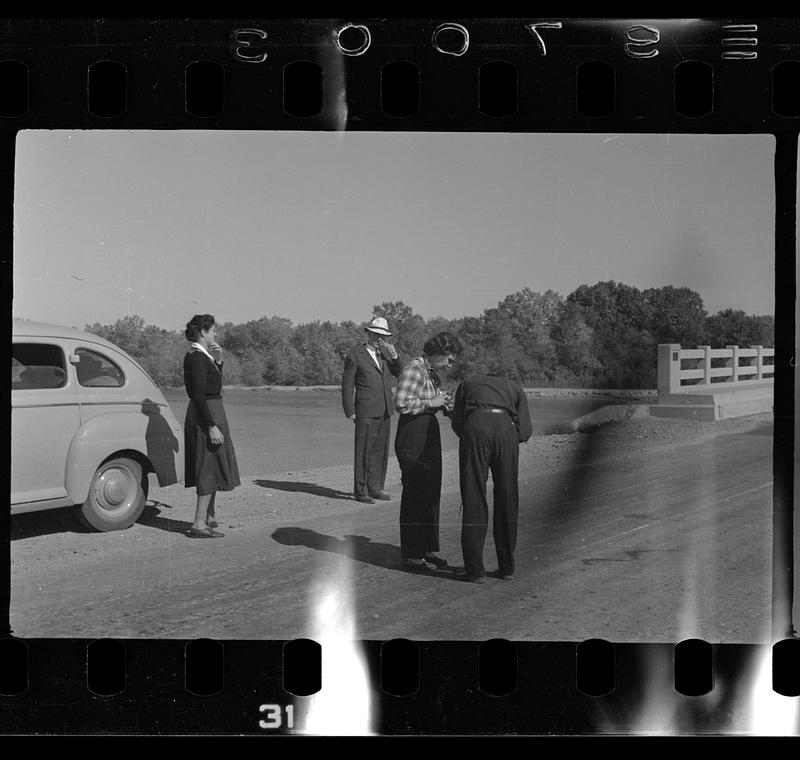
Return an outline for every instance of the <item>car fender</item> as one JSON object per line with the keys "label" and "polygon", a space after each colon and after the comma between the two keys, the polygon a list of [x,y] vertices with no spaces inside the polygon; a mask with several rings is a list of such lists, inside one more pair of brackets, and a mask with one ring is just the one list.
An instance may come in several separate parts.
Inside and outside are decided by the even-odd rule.
{"label": "car fender", "polygon": [[[86,500],[94,474],[100,464],[114,454],[120,452],[135,452],[143,463],[146,471],[155,471],[160,486],[170,485],[183,479],[183,461],[180,432],[162,416],[143,413],[113,412],[92,417],[80,426],[72,440],[67,457],[66,476],[66,491],[75,503],[81,503]],[[154,417],[159,424],[153,425]]]}

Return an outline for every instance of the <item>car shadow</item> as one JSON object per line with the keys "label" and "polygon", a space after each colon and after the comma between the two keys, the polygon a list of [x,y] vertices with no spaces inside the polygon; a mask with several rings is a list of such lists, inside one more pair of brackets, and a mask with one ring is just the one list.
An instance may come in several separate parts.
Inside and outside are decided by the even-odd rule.
{"label": "car shadow", "polygon": [[67,507],[20,514],[11,516],[9,536],[10,541],[60,533],[75,533],[82,534],[95,532],[82,524],[74,512],[74,507]]}
{"label": "car shadow", "polygon": [[[12,516],[10,530],[10,541],[60,533],[72,533],[85,534],[98,532],[84,526],[75,514],[72,506],[38,512],[26,513]],[[162,515],[162,508],[173,509],[170,505],[152,500],[148,500],[142,513],[132,528],[139,524],[171,532],[186,532],[192,525],[192,521],[176,520]]]}
{"label": "car shadow", "polygon": [[455,580],[454,572],[460,568],[449,567],[435,570],[416,570],[404,564],[399,547],[392,544],[374,542],[369,537],[358,535],[346,535],[342,538],[320,533],[310,529],[297,527],[283,527],[275,530],[270,536],[277,542],[289,546],[301,546],[320,551],[326,551],[347,556],[354,560],[395,571],[417,575],[424,575]]}
{"label": "car shadow", "polygon": [[325,498],[348,500],[355,500],[353,494],[334,489],[308,482],[298,481],[284,481],[257,479],[254,482],[261,487],[290,492],[301,492]]}

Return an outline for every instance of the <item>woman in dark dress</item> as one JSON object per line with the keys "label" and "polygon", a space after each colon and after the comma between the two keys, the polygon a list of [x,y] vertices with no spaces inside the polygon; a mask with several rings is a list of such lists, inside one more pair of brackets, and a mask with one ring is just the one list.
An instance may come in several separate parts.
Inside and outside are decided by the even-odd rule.
{"label": "woman in dark dress", "polygon": [[461,342],[450,332],[440,332],[425,343],[422,355],[411,360],[400,374],[395,395],[395,408],[399,415],[395,444],[395,451],[401,471],[402,490],[400,520],[401,555],[408,566],[417,570],[446,566],[447,562],[435,554],[439,549],[439,514],[442,472],[441,438],[436,414],[441,411],[448,415],[452,407],[452,397],[441,391],[439,372],[449,369],[462,349]]}
{"label": "woman in dark dress", "polygon": [[240,485],[237,461],[222,400],[222,372],[221,349],[216,340],[215,317],[206,314],[194,316],[186,326],[185,337],[192,344],[184,360],[184,380],[187,393],[190,399],[184,424],[185,462],[185,486],[197,488],[197,504],[194,522],[187,535],[193,538],[216,538],[225,534],[213,529],[217,527],[215,516],[215,495],[217,491],[228,491]]}

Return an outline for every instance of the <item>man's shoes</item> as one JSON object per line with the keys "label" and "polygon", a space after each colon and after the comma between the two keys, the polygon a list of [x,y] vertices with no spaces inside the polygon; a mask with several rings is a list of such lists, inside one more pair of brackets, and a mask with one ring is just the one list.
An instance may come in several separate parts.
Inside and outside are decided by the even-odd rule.
{"label": "man's shoes", "polygon": [[354,497],[356,501],[363,503],[370,504],[374,504],[376,500],[366,495],[355,495]]}
{"label": "man's shoes", "polygon": [[494,577],[503,580],[513,580],[514,574],[512,573],[504,573],[498,569],[490,574]]}
{"label": "man's shoes", "polygon": [[404,558],[404,563],[407,568],[418,571],[427,570],[435,570],[436,566],[424,559],[408,558]]}
{"label": "man's shoes", "polygon": [[457,579],[463,581],[473,583],[480,584],[484,583],[484,576],[473,576],[467,575],[464,570],[459,570],[454,574]]}
{"label": "man's shoes", "polygon": [[377,492],[372,492],[368,495],[372,498],[376,500],[391,500],[392,498],[390,495],[382,491]]}
{"label": "man's shoes", "polygon": [[446,559],[439,557],[433,554],[427,554],[424,559],[428,563],[432,564],[438,568],[447,567],[448,563]]}

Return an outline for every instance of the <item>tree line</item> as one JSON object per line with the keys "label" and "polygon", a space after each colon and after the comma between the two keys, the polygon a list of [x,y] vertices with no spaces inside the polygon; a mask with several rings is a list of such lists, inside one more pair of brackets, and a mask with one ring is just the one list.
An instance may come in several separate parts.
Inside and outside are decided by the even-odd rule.
{"label": "tree line", "polygon": [[[419,354],[426,339],[437,332],[448,329],[460,338],[466,347],[450,377],[456,382],[474,370],[503,373],[529,387],[656,388],[658,343],[678,343],[684,347],[740,345],[774,346],[774,318],[770,315],[752,315],[730,308],[708,315],[699,294],[688,288],[668,286],[641,290],[612,280],[579,287],[565,298],[551,289],[539,294],[526,287],[505,297],[495,308],[486,308],[481,315],[448,319],[441,317],[424,318],[400,300],[373,306],[373,315],[386,317],[393,333],[393,342],[404,362]],[[225,383],[236,385],[339,385],[345,357],[354,344],[364,340],[363,325],[352,322],[313,321],[294,325],[287,317],[265,316],[247,323],[219,323],[220,342],[225,352]],[[172,331],[147,323],[138,315],[119,318],[113,325],[89,324],[85,329],[110,340],[137,359],[160,386],[181,386],[183,358],[188,346],[181,331]]]}

